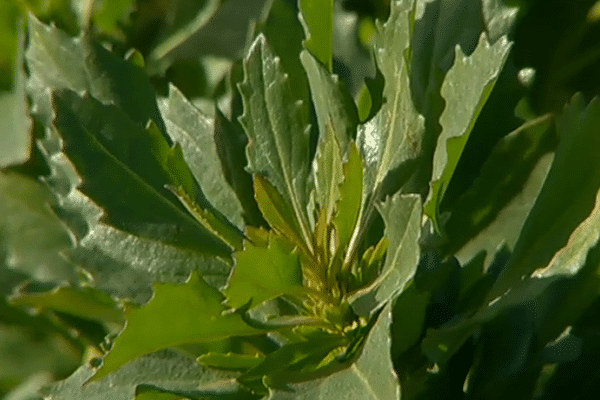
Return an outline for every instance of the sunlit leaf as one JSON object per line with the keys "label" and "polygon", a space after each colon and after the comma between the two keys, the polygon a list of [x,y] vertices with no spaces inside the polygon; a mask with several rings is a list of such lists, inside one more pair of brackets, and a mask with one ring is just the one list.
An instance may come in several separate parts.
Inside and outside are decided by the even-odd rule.
{"label": "sunlit leaf", "polygon": [[127,312],[127,324],[115,341],[112,349],[103,361],[102,366],[94,376],[94,380],[100,379],[136,357],[179,344],[214,341],[232,336],[256,334],[260,332],[246,325],[238,314],[223,314],[226,308],[222,305],[223,297],[218,290],[210,286],[197,274],[193,274],[187,283],[183,285],[164,283],[155,283],[153,299],[144,307],[130,307]]}

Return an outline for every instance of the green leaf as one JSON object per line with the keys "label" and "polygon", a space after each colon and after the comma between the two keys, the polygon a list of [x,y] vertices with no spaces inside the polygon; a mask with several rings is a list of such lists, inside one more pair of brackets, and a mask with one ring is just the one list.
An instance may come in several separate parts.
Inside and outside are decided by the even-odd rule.
{"label": "green leaf", "polygon": [[357,141],[365,163],[365,193],[369,194],[375,190],[379,190],[381,184],[390,171],[394,170],[406,162],[420,155],[422,138],[424,133],[424,119],[416,110],[411,97],[408,61],[408,53],[410,41],[410,27],[411,1],[393,2],[389,19],[384,25],[378,24],[379,36],[375,53],[378,64],[385,79],[384,96],[386,100],[379,112],[370,120],[358,127]]}
{"label": "green leaf", "polygon": [[427,307],[429,303],[431,295],[429,292],[419,292],[413,280],[393,302],[393,320],[391,328],[391,334],[394,339],[392,342],[392,353],[394,361],[399,358],[403,353],[419,342],[424,329]]}
{"label": "green leaf", "polygon": [[165,350],[138,358],[114,373],[99,381],[89,381],[95,372],[90,366],[84,365],[68,378],[43,390],[44,399],[67,400],[135,400],[137,392],[143,392],[145,388],[174,393],[184,397],[197,398],[248,399],[248,393],[243,390],[236,380],[237,373],[212,370],[200,365],[193,360],[171,350]]}
{"label": "green leaf", "polygon": [[254,186],[255,196],[259,207],[264,217],[272,228],[304,250],[308,254],[310,254],[309,243],[305,242],[302,236],[301,230],[291,207],[275,187],[270,184],[271,183],[260,175],[254,175]]}
{"label": "green leaf", "polygon": [[317,202],[323,211],[325,220],[325,227],[329,224],[336,210],[336,204],[340,197],[340,192],[339,187],[343,180],[343,167],[340,152],[340,146],[330,125],[323,133],[318,146],[313,169]]}
{"label": "green leaf", "polygon": [[275,234],[271,234],[268,247],[262,247],[256,246],[250,242],[245,242],[245,250],[235,253],[235,264],[227,286],[224,290],[227,305],[238,308],[252,300],[252,306],[256,306],[266,301],[284,294],[293,294],[301,292],[302,286],[302,273],[299,255],[294,250],[294,246],[284,239]]}
{"label": "green leaf", "polygon": [[60,253],[68,249],[73,245],[67,231],[53,212],[51,208],[56,204],[47,188],[40,183],[21,174],[7,172],[0,175],[0,269],[7,268],[21,272],[38,281],[47,282],[78,281],[77,274],[74,266],[62,257]]}
{"label": "green leaf", "polygon": [[498,247],[504,242],[512,252],[527,217],[536,200],[551,165],[553,156],[550,152],[555,143],[555,133],[551,119],[547,116],[526,123],[500,140],[494,148],[480,172],[479,178],[465,194],[459,198],[453,207],[452,212],[444,227],[447,239],[442,248],[442,254],[447,255],[454,254],[463,266],[484,249],[487,253],[483,267],[487,269]]}
{"label": "green leaf", "polygon": [[218,290],[210,286],[197,274],[193,274],[185,285],[165,283],[155,283],[153,299],[146,305],[140,308],[134,307],[130,308],[127,313],[128,318],[126,327],[117,338],[111,351],[104,359],[102,366],[95,375],[94,380],[98,380],[135,358],[158,350],[182,344],[208,342],[234,336],[257,334],[261,332],[250,327],[243,322],[239,315],[234,313],[224,314],[225,308],[222,304],[223,296]]}
{"label": "green leaf", "polygon": [[355,312],[359,315],[367,315],[402,291],[407,282],[411,279],[416,271],[420,254],[419,241],[421,230],[422,207],[419,195],[403,195],[399,193],[380,204],[379,209],[385,223],[385,236],[389,241],[388,250],[383,268],[376,280],[367,287],[358,291],[351,296],[350,302]]}
{"label": "green leaf", "polygon": [[[116,227],[138,235],[162,241],[186,248],[227,256],[230,248],[214,236],[198,221],[189,214],[183,205],[166,189],[164,185],[179,185],[183,178],[190,186],[195,183],[180,154],[177,161],[176,149],[170,149],[166,141],[159,132],[151,127],[147,131],[134,123],[116,107],[103,105],[89,96],[81,97],[69,91],[61,91],[53,96],[54,121],[53,127],[63,140],[63,152],[74,165],[82,181],[78,189],[105,210],[105,219]],[[178,226],[179,231],[168,233],[168,226]],[[179,163],[178,167],[173,168],[173,163]]]}
{"label": "green leaf", "polygon": [[31,148],[32,139],[31,134],[32,126],[32,122],[29,116],[28,103],[25,88],[26,77],[23,67],[25,39],[23,32],[23,24],[20,24],[18,39],[18,46],[16,63],[14,69],[13,88],[11,92],[0,92],[0,109],[3,111],[0,114],[0,135],[0,168],[25,162],[29,159]]}
{"label": "green leaf", "polygon": [[343,370],[310,381],[288,385],[288,390],[283,391],[270,389],[269,400],[290,399],[321,399],[337,398],[341,395],[340,390],[344,390],[342,394],[349,400],[387,400],[400,398],[400,389],[390,355],[390,342],[391,305],[387,305],[380,314],[377,321],[368,336],[360,354],[355,362]]}
{"label": "green leaf", "polygon": [[336,74],[331,74],[307,51],[300,52],[300,59],[308,77],[313,102],[317,118],[320,136],[324,137],[328,129],[332,130],[339,144],[341,152],[344,156],[347,154],[350,140],[355,138],[358,121],[357,109],[352,98],[345,85]]}
{"label": "green leaf", "polygon": [[327,361],[335,363],[335,358],[327,360],[327,355],[338,349],[343,351],[342,346],[347,345],[348,340],[342,336],[321,332],[315,332],[312,338],[298,342],[287,344],[266,356],[264,361],[240,376],[239,380],[249,387],[256,387],[257,391],[261,390],[264,381],[270,387],[283,385],[290,381],[300,381],[307,376],[314,375],[316,371],[328,366]]}
{"label": "green leaf", "polygon": [[441,127],[438,122],[445,105],[440,92],[444,77],[454,63],[455,49],[457,45],[467,54],[472,54],[483,31],[487,33],[491,43],[495,43],[500,37],[509,33],[516,19],[516,8],[509,9],[501,4],[502,0],[483,0],[479,1],[465,0],[446,1],[442,0],[426,1],[420,0],[416,2],[411,20],[412,27],[411,40],[412,45],[410,53],[411,88],[416,108],[426,118],[426,137],[422,145],[423,159],[415,178],[416,189],[423,190],[430,180],[432,171],[432,161]]}
{"label": "green leaf", "polygon": [[263,361],[265,358],[255,354],[253,355],[246,354],[226,353],[228,354],[209,352],[197,358],[197,361],[202,364],[209,367],[227,370],[236,370],[243,371],[254,367]]}
{"label": "green leaf", "polygon": [[149,120],[153,120],[162,132],[166,131],[156,103],[154,91],[144,71],[109,52],[102,46],[94,42],[87,36],[73,39],[54,27],[47,27],[30,15],[29,22],[29,45],[26,54],[27,65],[30,75],[28,90],[33,99],[35,114],[40,116],[48,124],[52,117],[50,98],[47,94],[47,89],[68,89],[78,93],[87,92],[103,104],[112,104],[126,113],[135,124],[145,126]]}
{"label": "green leaf", "polygon": [[247,164],[245,151],[247,142],[247,138],[245,134],[237,121],[229,121],[217,107],[215,115],[214,126],[214,138],[223,169],[224,176],[235,192],[244,211],[244,219],[247,225],[256,226],[264,225],[264,220],[259,209],[254,196],[253,183],[252,176],[244,169]]}
{"label": "green leaf", "polygon": [[[564,270],[564,273],[573,274],[580,268],[591,243],[596,236],[593,226],[588,227],[587,222],[594,222],[596,209],[594,204],[600,187],[600,166],[595,162],[594,149],[600,146],[600,137],[597,133],[600,128],[600,99],[594,99],[586,107],[581,95],[575,95],[558,120],[559,145],[556,151],[553,163],[539,195],[525,223],[510,262],[490,292],[489,300],[501,295],[512,285],[533,272],[542,268],[550,267],[552,271]],[[576,258],[570,261],[570,266],[557,266],[554,262],[561,262],[565,252]]]}
{"label": "green leaf", "polygon": [[462,50],[457,45],[454,65],[449,70],[442,85],[441,93],[446,102],[446,106],[440,118],[442,132],[438,139],[433,161],[433,167],[431,187],[425,209],[426,214],[433,220],[436,230],[440,231],[439,207],[476,120],[491,92],[510,49],[510,45],[506,38],[499,39],[492,47],[488,42],[486,35],[482,34],[476,50],[469,57],[465,56]]}
{"label": "green leaf", "polygon": [[244,105],[244,114],[239,118],[249,138],[247,152],[250,172],[263,175],[276,187],[290,205],[297,220],[305,242],[310,243],[306,211],[307,199],[306,185],[308,176],[309,158],[309,141],[308,110],[304,101],[293,99],[287,76],[283,70],[279,58],[269,49],[264,35],[259,35],[251,47],[249,54],[244,61],[245,80],[239,85]]}
{"label": "green leaf", "polygon": [[303,43],[306,49],[310,51],[327,69],[330,73],[332,69],[333,24],[333,0],[298,0],[298,7],[300,11],[300,17],[305,33],[306,39]]}
{"label": "green leaf", "polygon": [[103,323],[108,322],[122,324],[124,321],[123,311],[118,308],[116,302],[101,291],[88,287],[77,288],[64,286],[58,287],[46,292],[29,291],[23,288],[9,298],[10,304],[17,306],[21,306],[32,307],[40,309],[49,309],[76,316],[86,319],[91,319]]}
{"label": "green leaf", "polygon": [[162,27],[162,40],[154,49],[151,55],[152,60],[157,60],[163,58],[169,53],[186,41],[209,21],[211,17],[218,9],[220,0],[206,0],[197,2],[175,2],[171,8],[171,13],[170,18],[164,20],[166,22]]}
{"label": "green leaf", "polygon": [[180,144],[185,160],[208,202],[213,205],[238,227],[242,226],[242,207],[232,188],[228,183],[219,159],[217,145],[214,138],[214,123],[190,103],[176,87],[170,85],[169,92],[169,97],[158,104],[164,119],[169,137],[175,142]]}
{"label": "green leaf", "polygon": [[359,213],[361,208],[363,195],[363,164],[356,145],[352,143],[349,151],[348,160],[343,167],[343,181],[339,187],[340,199],[337,205],[337,211],[334,220],[339,240],[339,249],[345,252],[358,219]]}

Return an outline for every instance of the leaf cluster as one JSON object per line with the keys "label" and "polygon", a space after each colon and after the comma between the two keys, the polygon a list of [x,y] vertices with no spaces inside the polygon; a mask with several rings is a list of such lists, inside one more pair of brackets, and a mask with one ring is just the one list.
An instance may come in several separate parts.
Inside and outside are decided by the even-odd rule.
{"label": "leaf cluster", "polygon": [[[0,158],[0,283],[3,334],[24,349],[32,332],[40,339],[41,361],[54,366],[54,374],[6,375],[13,399],[37,392],[52,399],[295,399],[494,398],[552,399],[558,388],[576,381],[570,368],[587,366],[597,355],[600,171],[594,152],[599,147],[600,103],[576,94],[555,114],[536,115],[530,106],[533,97],[524,96],[517,109],[523,123],[489,147],[476,179],[465,179],[465,166],[488,127],[489,115],[505,117],[494,96],[503,90],[516,60],[510,56],[517,11],[498,0],[464,1],[400,0],[372,3],[378,21],[336,1],[209,1],[174,3],[165,24],[150,34],[152,45],[142,45],[142,36],[163,2],[125,2],[110,12],[93,2],[68,33],[29,14],[18,45],[13,91],[3,97],[9,110]],[[217,37],[235,24],[229,43]],[[342,63],[355,64],[345,75]]]}

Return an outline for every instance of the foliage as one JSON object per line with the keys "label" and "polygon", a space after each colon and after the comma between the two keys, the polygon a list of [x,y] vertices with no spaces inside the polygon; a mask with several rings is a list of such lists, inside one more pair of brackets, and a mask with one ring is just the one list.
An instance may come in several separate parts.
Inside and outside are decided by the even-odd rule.
{"label": "foliage", "polygon": [[[156,1],[89,2],[78,8],[69,0],[30,5],[27,20],[0,33],[15,44],[11,89],[0,96],[0,291],[0,393],[7,399],[391,399],[395,398],[554,399],[559,388],[572,387],[575,398],[596,394],[600,290],[600,168],[594,153],[600,146],[600,100],[589,94],[539,93],[530,68],[518,71],[523,25],[538,3],[520,1],[521,11],[498,0],[405,0],[358,2],[259,0]],[[23,4],[10,2],[1,7],[22,16]],[[592,65],[595,52],[581,57]],[[593,6],[586,15],[594,22]]]}

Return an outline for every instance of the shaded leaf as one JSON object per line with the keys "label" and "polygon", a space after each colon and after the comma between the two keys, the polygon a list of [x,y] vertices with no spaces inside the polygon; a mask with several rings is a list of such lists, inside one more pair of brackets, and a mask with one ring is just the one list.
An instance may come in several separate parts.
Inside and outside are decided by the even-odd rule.
{"label": "shaded leaf", "polygon": [[[587,217],[591,221],[595,220],[594,202],[600,187],[600,168],[594,158],[594,149],[600,146],[600,137],[596,134],[600,128],[600,100],[594,99],[586,107],[581,96],[575,95],[558,120],[559,143],[553,163],[539,195],[525,223],[510,263],[494,286],[488,298],[490,300],[504,293],[506,289],[534,271],[552,264],[556,253],[566,246],[567,250],[573,247],[584,256],[591,243],[584,242],[593,238],[578,239],[577,234],[582,230],[595,229],[586,226]],[[579,269],[583,260],[580,259],[565,270],[572,274]],[[585,241],[578,245],[577,240]],[[565,267],[552,267],[560,269]],[[575,229],[583,224],[581,228]]]}
{"label": "shaded leaf", "polygon": [[250,327],[243,322],[239,315],[234,313],[224,314],[225,308],[222,304],[223,297],[218,290],[210,286],[197,274],[193,274],[185,285],[165,283],[155,283],[153,299],[146,305],[140,308],[132,307],[127,310],[127,325],[115,341],[112,350],[104,359],[102,366],[94,377],[94,381],[102,378],[134,358],[165,348],[187,343],[208,342],[234,336],[255,334],[260,332]]}
{"label": "shaded leaf", "polygon": [[473,185],[454,205],[450,216],[444,227],[448,240],[443,246],[443,254],[454,254],[465,265],[479,252],[486,249],[484,268],[487,269],[496,250],[504,242],[512,252],[525,220],[540,191],[552,162],[552,154],[549,154],[554,144],[554,130],[550,120],[547,116],[541,119],[526,123],[499,141],[483,166],[478,179]]}
{"label": "shaded leaf", "polygon": [[88,382],[95,372],[88,364],[80,367],[75,373],[65,380],[43,390],[44,399],[67,400],[135,400],[137,391],[143,391],[144,387],[175,393],[185,397],[200,398],[204,397],[228,399],[245,399],[249,397],[236,381],[236,373],[213,370],[197,364],[194,360],[181,355],[171,350],[165,350],[138,358],[118,371],[99,381]]}
{"label": "shaded leaf", "polygon": [[351,296],[350,301],[355,312],[359,315],[367,315],[403,290],[404,286],[413,276],[416,271],[420,256],[419,240],[421,229],[422,206],[419,196],[396,194],[388,199],[379,206],[380,211],[385,223],[385,236],[389,242],[385,261],[383,267],[375,281],[366,288],[360,290]]}
{"label": "shaded leaf", "polygon": [[301,292],[302,288],[302,273],[299,256],[292,245],[284,239],[275,234],[271,234],[268,247],[260,247],[246,241],[244,250],[235,254],[235,264],[227,286],[224,290],[227,304],[234,308],[239,308],[250,301],[254,307],[264,302],[284,294],[291,294]]}
{"label": "shaded leaf", "polygon": [[391,341],[389,329],[391,321],[391,307],[389,304],[380,314],[368,337],[360,354],[355,362],[343,370],[303,383],[290,384],[287,391],[270,389],[269,400],[286,399],[295,399],[336,398],[340,396],[341,389],[346,399],[364,400],[368,399],[387,400],[400,398],[400,389],[390,355],[390,347]]}
{"label": "shaded leaf", "polygon": [[455,62],[448,72],[441,87],[441,94],[446,102],[446,106],[440,117],[442,128],[441,134],[438,138],[433,160],[433,168],[431,186],[428,200],[425,206],[425,212],[432,219],[437,230],[441,230],[439,218],[439,207],[476,120],[491,92],[509,51],[510,46],[506,38],[499,39],[492,47],[488,42],[486,35],[483,34],[475,51],[468,58],[457,45],[456,49]]}
{"label": "shaded leaf", "polygon": [[300,21],[302,22],[305,33],[306,39],[303,43],[305,48],[311,52],[327,69],[330,73],[332,69],[333,22],[333,0],[298,0],[298,7],[300,11]]}
{"label": "shaded leaf", "polygon": [[308,221],[305,209],[307,202],[306,186],[308,175],[309,138],[308,133],[308,110],[304,102],[293,98],[288,79],[277,56],[270,50],[263,35],[259,35],[253,44],[244,62],[245,79],[239,86],[244,104],[244,114],[239,118],[249,138],[247,152],[250,172],[261,174],[267,178],[283,196],[291,207],[297,219],[305,242],[309,243]]}

